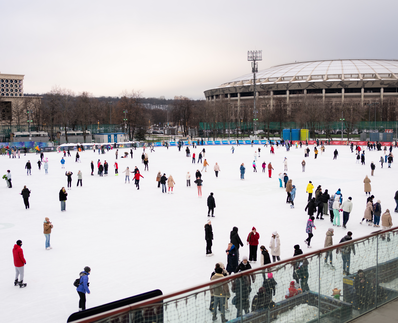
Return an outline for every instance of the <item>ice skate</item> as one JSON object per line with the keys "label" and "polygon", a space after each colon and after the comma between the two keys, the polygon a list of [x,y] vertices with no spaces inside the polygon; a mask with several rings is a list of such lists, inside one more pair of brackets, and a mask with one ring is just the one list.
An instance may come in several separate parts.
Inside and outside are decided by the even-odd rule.
{"label": "ice skate", "polygon": [[23,283],[22,279],[20,282],[18,282],[19,287],[21,288],[25,288],[27,285],[27,283]]}
{"label": "ice skate", "polygon": [[14,286],[18,286],[18,281],[17,278],[14,282]]}

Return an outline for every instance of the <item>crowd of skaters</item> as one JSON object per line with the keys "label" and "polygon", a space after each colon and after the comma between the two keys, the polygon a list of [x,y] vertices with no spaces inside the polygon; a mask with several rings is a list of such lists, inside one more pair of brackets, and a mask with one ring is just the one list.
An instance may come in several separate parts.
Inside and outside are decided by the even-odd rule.
{"label": "crowd of skaters", "polygon": [[[245,256],[242,262],[237,265],[236,268],[243,267],[247,269],[248,266],[250,266],[250,261],[255,262],[257,261],[257,249],[258,245],[259,235],[253,226],[253,230],[249,233],[247,242],[249,245],[249,250],[250,256],[248,260]],[[275,231],[272,235],[271,242],[269,246],[269,249],[271,252],[272,259],[275,261],[280,261],[280,241],[278,233]],[[292,196],[291,189],[296,188],[292,184],[292,180],[287,179],[285,182],[285,177],[287,177],[287,173],[284,173],[283,182],[284,180],[286,191],[288,196],[286,201],[290,203],[294,206],[293,200],[291,196]],[[230,247],[229,245],[227,251],[228,257],[231,253],[233,259],[234,254],[239,263],[239,246],[244,246],[238,243],[236,247],[233,243]],[[161,178],[165,176],[168,184],[168,191],[172,193],[173,189],[175,183],[171,174],[167,179],[165,172],[160,178],[158,182],[158,186],[159,188],[161,183],[162,185]],[[261,249],[261,265],[266,264],[265,262],[270,258],[268,251],[265,246],[261,246],[260,251]],[[199,193],[199,189],[200,185],[203,181],[201,178],[201,174],[198,169],[196,175],[195,173],[196,178],[195,182],[198,186],[198,195],[201,196],[201,192]],[[209,205],[209,199],[211,195],[214,201],[213,193],[211,193],[208,199],[209,212],[208,216],[210,216],[210,212],[212,211],[212,217],[214,214],[214,210],[215,204],[214,202],[214,207],[211,208]],[[331,220],[336,216],[336,222],[337,223],[333,225],[341,226],[337,224],[339,217],[334,215],[336,215],[335,210],[341,211],[341,209],[333,208],[333,218],[331,215]],[[214,168],[216,177],[218,177],[218,173],[220,170],[220,166],[216,162]],[[31,166],[29,161],[26,165],[27,175],[31,175]],[[269,177],[271,178],[273,168],[271,163],[272,162],[268,163]],[[71,187],[69,177],[74,174],[70,172],[66,172],[65,176],[66,175],[68,179],[68,187]],[[244,165],[242,162],[241,167],[241,178],[244,179],[244,174],[245,172]],[[283,164],[284,166],[284,171],[288,171],[287,162],[287,158],[284,158]],[[337,192],[334,196],[339,195],[338,203],[340,207],[342,200],[342,195]],[[142,155],[144,157],[142,160],[145,166],[145,158],[147,161],[145,168],[147,167],[148,163],[148,159],[145,155],[144,151]],[[232,265],[228,267],[229,263],[230,265],[229,260],[227,267],[228,269],[234,268],[235,261],[233,260],[231,261]],[[98,164],[98,175],[102,177],[102,170],[100,173],[101,164]],[[190,186],[190,176],[188,171],[187,176],[187,186]],[[117,162],[115,162],[115,175],[119,174],[118,173],[118,169]],[[74,162],[80,162],[80,159],[78,157],[78,151]],[[65,159],[63,157],[61,160],[61,165],[64,167],[65,163]],[[315,219],[313,216],[308,219],[307,224],[308,229],[308,221],[312,221],[312,223]],[[65,203],[67,194],[64,187],[63,187],[60,192],[62,191],[66,193],[64,201]],[[266,163],[264,161],[262,164],[263,172],[266,167]],[[139,171],[134,174],[138,174],[138,180],[142,176]],[[210,247],[210,251],[207,245],[206,250],[207,254],[208,250],[211,255],[211,245]],[[303,172],[305,169],[305,162],[303,159],[304,166],[302,162]],[[77,186],[79,184],[79,180],[82,186],[81,176],[78,180]],[[236,269],[235,270],[227,271],[229,274],[234,273]],[[398,204],[398,200],[396,197],[395,199],[397,203],[397,207],[395,211],[397,212]],[[230,232],[232,236],[232,232],[236,228],[236,235],[238,231],[236,227]],[[311,239],[307,240],[307,244],[309,247]],[[310,225],[311,231],[316,225]],[[201,151],[201,157],[206,153],[203,148],[203,155]],[[324,193],[320,192],[319,196],[324,196]],[[351,205],[351,210],[348,211],[348,216],[352,209],[352,203]],[[317,155],[317,150],[315,150],[315,159]],[[387,228],[392,226],[392,221],[390,225],[385,227]],[[61,205],[61,211],[62,209],[62,201],[60,197]],[[322,201],[323,203],[323,209],[326,202]],[[274,153],[273,148],[269,152]],[[260,151],[258,151],[258,157],[260,157]],[[41,163],[38,163],[39,168],[40,170]],[[207,171],[206,167],[201,169],[206,171]],[[103,167],[107,164],[105,160]],[[342,211],[344,214],[344,209],[342,205]],[[372,167],[372,177],[374,170]],[[330,228],[327,232],[332,232]],[[116,154],[116,160],[118,157],[117,152]],[[347,236],[351,237],[352,233],[351,235],[347,234]],[[243,177],[242,174],[242,166],[243,168]],[[320,213],[321,218],[322,220],[322,213]],[[105,173],[107,175],[108,168]],[[11,175],[10,177],[10,185],[11,183]],[[139,189],[139,185],[138,183],[137,189]],[[316,200],[317,196],[314,196],[315,200]],[[242,269],[238,269],[238,271],[242,271]],[[332,201],[335,202],[336,198]],[[209,166],[208,162],[206,166]],[[253,162],[255,163],[256,158]],[[200,157],[201,163],[202,159]],[[326,189],[325,193],[328,191]],[[398,190],[396,196],[397,198]],[[346,226],[343,224],[344,228]],[[206,159],[203,160],[206,162]],[[258,238],[256,239],[257,234]],[[255,154],[254,156],[256,156],[256,152]],[[64,208],[63,210],[65,210],[65,206]],[[24,199],[25,202],[25,196]],[[351,200],[351,198],[348,199]],[[210,225],[211,228],[211,222]],[[325,149],[321,150],[322,151]],[[29,162],[29,167],[28,165]],[[30,190],[29,193],[30,195]],[[26,202],[25,205],[26,207]],[[318,208],[319,210],[319,205]],[[235,253],[234,251],[235,248]],[[337,155],[336,156],[337,159]]]}

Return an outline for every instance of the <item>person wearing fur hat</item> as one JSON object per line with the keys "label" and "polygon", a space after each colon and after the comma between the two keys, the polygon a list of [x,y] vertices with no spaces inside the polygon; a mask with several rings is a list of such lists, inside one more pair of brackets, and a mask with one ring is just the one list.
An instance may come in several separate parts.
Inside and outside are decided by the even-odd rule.
{"label": "person wearing fur hat", "polygon": [[51,229],[53,228],[53,224],[50,221],[48,217],[46,217],[44,222],[43,224],[45,239],[45,246],[46,250],[48,250],[52,249],[51,244],[50,246],[50,241]]}
{"label": "person wearing fur hat", "polygon": [[247,257],[245,256],[244,256],[242,261],[238,266],[236,270],[236,273],[251,269],[252,269],[252,268],[249,262]]}
{"label": "person wearing fur hat", "polygon": [[[334,229],[330,227],[326,233],[326,235],[324,244],[324,248],[326,248],[332,246],[333,244]],[[329,257],[329,263],[333,268],[332,262],[333,254],[332,256],[332,251],[327,251],[325,257],[325,264],[327,264],[327,260]]]}
{"label": "person wearing fur hat", "polygon": [[249,246],[249,261],[253,261],[256,262],[257,260],[257,252],[259,241],[260,236],[255,227],[253,227],[247,238],[247,242]]}
{"label": "person wearing fur hat", "polygon": [[84,271],[80,272],[80,283],[76,290],[79,296],[79,311],[84,311],[86,308],[86,293],[90,294],[88,278],[88,275],[90,275],[91,271],[90,267],[86,266],[85,268],[84,266]]}
{"label": "person wearing fur hat", "polygon": [[[26,286],[26,282],[25,284],[23,283],[24,275],[24,266],[26,265],[26,261],[24,257],[23,251],[21,247],[22,246],[22,242],[21,240],[17,240],[12,252],[13,252],[13,257],[16,275],[15,276],[14,286],[18,286],[18,284],[21,288]],[[20,280],[19,282],[18,280],[18,276]]]}
{"label": "person wearing fur hat", "polygon": [[279,233],[278,235],[277,231],[274,231],[271,238],[269,248],[271,251],[273,262],[280,261],[280,242]]}
{"label": "person wearing fur hat", "polygon": [[207,223],[204,227],[205,231],[206,249],[206,256],[212,256],[212,249],[211,251],[212,246],[213,234],[211,222],[209,219]]}

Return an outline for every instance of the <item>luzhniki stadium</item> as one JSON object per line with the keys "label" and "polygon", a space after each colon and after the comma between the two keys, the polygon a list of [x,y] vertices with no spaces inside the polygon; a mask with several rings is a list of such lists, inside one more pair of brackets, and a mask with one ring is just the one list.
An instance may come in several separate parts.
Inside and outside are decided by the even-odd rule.
{"label": "luzhniki stadium", "polygon": [[[260,71],[256,74],[256,99],[265,99],[270,101],[271,109],[276,99],[285,101],[289,103],[296,100],[300,100],[309,95],[324,101],[343,102],[348,99],[360,102],[362,106],[367,103],[377,101],[382,104],[385,100],[398,98],[398,60],[376,59],[337,59],[335,60],[326,60],[298,62],[274,66]],[[214,88],[205,91],[206,101],[229,100],[232,106],[239,108],[242,104],[246,104],[254,98],[253,74],[250,73],[226,82]]]}

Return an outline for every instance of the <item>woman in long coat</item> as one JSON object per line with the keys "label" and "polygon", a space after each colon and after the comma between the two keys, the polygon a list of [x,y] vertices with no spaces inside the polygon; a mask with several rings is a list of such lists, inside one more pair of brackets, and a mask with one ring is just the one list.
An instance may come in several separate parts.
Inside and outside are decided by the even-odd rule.
{"label": "woman in long coat", "polygon": [[367,174],[363,182],[364,184],[364,191],[367,196],[367,194],[371,195],[371,181],[368,177]]}
{"label": "woman in long coat", "polygon": [[370,227],[372,224],[373,206],[372,202],[370,201],[369,201],[366,206],[366,208],[364,212],[364,216],[360,224],[366,219],[366,221]]}
{"label": "woman in long coat", "polygon": [[173,175],[169,175],[167,182],[168,186],[168,191],[170,194],[170,189],[173,194],[174,183],[175,184],[174,180],[172,176]]}

